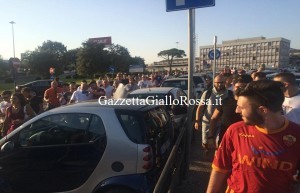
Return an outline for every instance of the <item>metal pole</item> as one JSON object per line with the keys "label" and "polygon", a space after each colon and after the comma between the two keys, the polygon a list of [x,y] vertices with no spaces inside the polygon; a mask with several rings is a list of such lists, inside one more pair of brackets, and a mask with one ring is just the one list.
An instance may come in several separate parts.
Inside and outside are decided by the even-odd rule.
{"label": "metal pole", "polygon": [[[195,9],[189,9],[189,53],[188,74],[188,100],[195,98],[194,93],[193,73],[195,60],[195,48],[194,44],[195,24]],[[185,180],[188,176],[188,175],[190,160],[191,144],[193,128],[192,129],[193,124],[192,120],[193,106],[189,104],[188,108],[187,127],[187,133],[186,138],[187,136],[187,142],[185,154],[186,159],[185,160],[185,170],[184,176]]]}
{"label": "metal pole", "polygon": [[[12,31],[13,43],[13,54],[15,60],[15,49],[14,34],[14,29],[13,25],[16,23],[14,21],[10,21],[12,22],[8,22],[12,25]],[[13,66],[13,72],[14,86],[14,90],[16,93],[16,70]],[[12,62],[14,62],[13,60]]]}
{"label": "metal pole", "polygon": [[216,75],[216,50],[217,36],[214,36],[214,60],[213,73],[213,77],[217,76]]}
{"label": "metal pole", "polygon": [[15,48],[14,35],[14,27],[13,26],[15,23],[16,22],[12,21],[8,23],[12,24],[12,30],[13,44],[13,55],[15,59]]}

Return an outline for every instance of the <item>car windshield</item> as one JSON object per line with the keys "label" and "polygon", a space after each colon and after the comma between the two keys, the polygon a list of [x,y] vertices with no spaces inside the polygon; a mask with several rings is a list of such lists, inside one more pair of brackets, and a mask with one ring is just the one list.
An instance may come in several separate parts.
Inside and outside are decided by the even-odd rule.
{"label": "car windshield", "polygon": [[186,80],[173,80],[171,81],[167,81],[163,82],[162,87],[172,87],[181,88],[183,90],[188,90],[188,81]]}

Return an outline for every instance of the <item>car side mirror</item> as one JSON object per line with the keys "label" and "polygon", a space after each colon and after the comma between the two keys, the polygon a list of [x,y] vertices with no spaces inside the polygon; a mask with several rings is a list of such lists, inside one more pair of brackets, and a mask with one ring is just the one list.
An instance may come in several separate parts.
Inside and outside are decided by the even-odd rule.
{"label": "car side mirror", "polygon": [[8,152],[13,150],[15,145],[14,146],[14,142],[10,141],[9,141],[5,143],[1,146],[1,151],[4,152]]}

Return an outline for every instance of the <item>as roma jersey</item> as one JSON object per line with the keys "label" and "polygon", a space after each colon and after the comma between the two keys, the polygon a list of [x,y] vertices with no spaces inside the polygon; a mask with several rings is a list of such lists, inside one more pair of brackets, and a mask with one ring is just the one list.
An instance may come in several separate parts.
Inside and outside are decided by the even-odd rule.
{"label": "as roma jersey", "polygon": [[229,192],[234,193],[243,193],[247,192],[256,193],[287,193],[291,192],[293,177],[300,165],[300,126],[286,120],[283,127],[275,131],[269,131],[265,129],[254,126],[245,125],[245,122],[239,122],[234,124],[229,127],[217,152],[213,162],[213,168],[220,172],[229,172],[230,175],[227,181]]}

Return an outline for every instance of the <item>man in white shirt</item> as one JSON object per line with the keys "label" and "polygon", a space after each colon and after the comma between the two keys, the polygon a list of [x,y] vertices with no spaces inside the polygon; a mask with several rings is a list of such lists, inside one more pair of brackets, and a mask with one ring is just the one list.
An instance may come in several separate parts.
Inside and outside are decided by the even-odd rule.
{"label": "man in white shirt", "polygon": [[297,86],[296,81],[295,75],[292,73],[287,72],[283,72],[274,76],[274,80],[283,83],[283,91],[285,98],[283,105],[283,112],[286,117],[291,121],[296,122],[294,123],[300,124],[300,92]]}
{"label": "man in white shirt", "polygon": [[93,98],[93,94],[88,91],[89,85],[88,87],[87,81],[83,80],[81,83],[80,90],[78,90],[74,91],[70,99],[70,102],[68,103],[77,103],[83,101],[89,100]]}
{"label": "man in white shirt", "polygon": [[10,99],[10,98],[12,94],[12,92],[7,90],[6,90],[4,91],[3,91],[1,95],[3,100],[0,104],[0,116],[3,117],[5,116],[6,109],[11,106]]}
{"label": "man in white shirt", "polygon": [[138,83],[138,88],[144,88],[151,87],[151,85],[150,81],[149,81],[147,76],[146,75],[142,75],[142,81],[141,79]]}
{"label": "man in white shirt", "polygon": [[105,91],[105,95],[107,99],[112,98],[113,94],[113,93],[116,88],[115,88],[109,84],[108,80],[107,79],[103,79],[102,82],[103,88]]}

